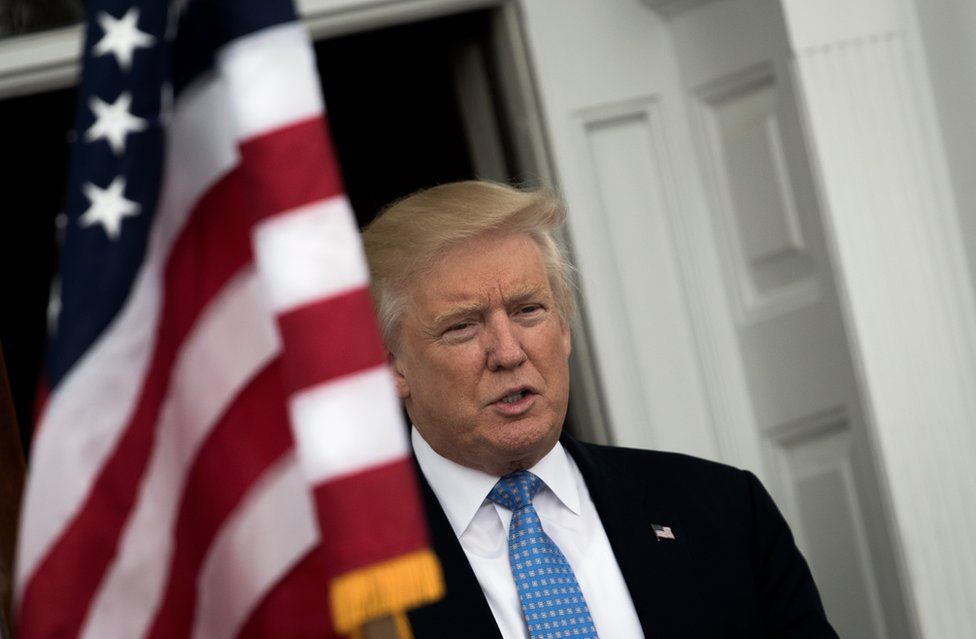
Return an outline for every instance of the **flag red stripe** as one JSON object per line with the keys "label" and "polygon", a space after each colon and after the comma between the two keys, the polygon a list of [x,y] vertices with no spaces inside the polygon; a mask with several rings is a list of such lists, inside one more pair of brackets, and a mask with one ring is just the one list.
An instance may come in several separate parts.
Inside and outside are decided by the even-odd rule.
{"label": "flag red stripe", "polygon": [[367,289],[361,288],[296,308],[279,316],[278,321],[284,345],[285,361],[284,372],[285,388],[288,395],[325,381],[380,365],[387,359],[377,331],[370,296]]}
{"label": "flag red stripe", "polygon": [[248,140],[240,145],[242,164],[241,169],[244,174],[249,195],[248,207],[254,222],[318,201],[342,194],[343,188],[339,166],[334,156],[328,127],[323,116],[300,122]]}
{"label": "flag red stripe", "polygon": [[152,639],[189,636],[195,612],[197,576],[213,540],[221,526],[262,473],[292,447],[293,442],[281,388],[279,359],[267,367],[237,396],[200,450],[187,476],[174,533],[175,541],[167,579],[167,586],[150,631],[147,636]]}
{"label": "flag red stripe", "polygon": [[336,636],[332,626],[327,597],[322,585],[334,576],[427,547],[427,536],[412,462],[401,460],[326,483],[316,488],[316,499],[327,530],[341,531],[342,535],[330,536],[295,566],[255,609],[238,635],[238,639],[263,639],[270,636],[332,638]]}
{"label": "flag red stripe", "polygon": [[330,577],[425,548],[428,543],[426,526],[422,518],[422,508],[413,463],[407,459],[401,459],[325,482],[315,488],[314,495],[323,531],[342,530],[342,537],[328,538],[327,553],[327,570]]}
{"label": "flag red stripe", "polygon": [[37,385],[34,403],[34,423],[32,432],[30,436],[32,442],[37,440],[40,427],[43,421],[50,394],[50,388],[46,378],[42,373]]}
{"label": "flag red stripe", "polygon": [[[76,516],[40,564],[25,588],[21,617],[21,637],[76,636],[93,597],[115,553],[123,526],[132,509],[153,444],[155,424],[168,387],[171,371],[179,347],[202,310],[226,282],[252,258],[247,226],[231,218],[246,209],[239,173],[231,172],[206,193],[194,209],[173,248],[165,270],[163,298],[158,337],[148,373],[134,414],[112,454],[103,466],[88,496]],[[51,607],[51,602],[58,602],[56,613]]]}
{"label": "flag red stripe", "polygon": [[299,561],[278,584],[255,608],[237,635],[237,639],[266,639],[270,637],[290,637],[316,639],[333,639],[337,636],[333,626],[328,603],[328,594],[324,586],[327,582],[326,557],[324,546],[320,544]]}

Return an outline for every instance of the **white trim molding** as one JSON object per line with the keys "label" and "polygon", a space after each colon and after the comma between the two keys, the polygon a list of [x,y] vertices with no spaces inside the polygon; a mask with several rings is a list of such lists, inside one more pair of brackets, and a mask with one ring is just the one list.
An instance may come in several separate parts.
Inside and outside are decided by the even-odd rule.
{"label": "white trim molding", "polygon": [[976,636],[976,546],[972,543],[976,518],[976,311],[958,227],[959,223],[914,17],[900,0],[818,0],[780,0],[794,58],[792,68],[821,201],[825,227],[882,483],[886,487],[893,535],[900,547],[901,567],[917,635],[928,638]]}
{"label": "white trim molding", "polygon": [[[8,37],[0,40],[0,99],[41,92],[70,86],[76,83],[80,67],[80,57],[84,36],[82,24],[27,35]],[[298,10],[314,39],[319,39],[496,6],[511,0],[297,0]]]}
{"label": "white trim molding", "polygon": [[80,24],[69,27],[28,35],[0,39],[0,99],[61,88],[75,84],[80,70],[80,55],[83,44],[83,29]]}
{"label": "white trim molding", "polygon": [[665,19],[673,17],[700,5],[707,4],[716,0],[643,0],[643,2]]}
{"label": "white trim molding", "polygon": [[296,4],[314,39],[319,39],[376,29],[500,5],[505,0],[296,0]]}

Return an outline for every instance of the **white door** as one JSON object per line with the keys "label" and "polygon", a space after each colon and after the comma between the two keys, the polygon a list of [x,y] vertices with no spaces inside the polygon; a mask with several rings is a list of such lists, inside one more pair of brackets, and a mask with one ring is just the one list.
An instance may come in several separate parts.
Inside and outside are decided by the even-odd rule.
{"label": "white door", "polygon": [[[679,450],[750,468],[763,479],[783,509],[815,574],[831,619],[842,637],[908,637],[892,547],[871,455],[790,82],[781,14],[775,0],[666,1],[658,0],[523,0],[521,7],[558,181],[570,208],[570,237],[582,277],[584,312],[608,414],[610,439],[619,444]],[[666,19],[649,5],[667,5]]]}

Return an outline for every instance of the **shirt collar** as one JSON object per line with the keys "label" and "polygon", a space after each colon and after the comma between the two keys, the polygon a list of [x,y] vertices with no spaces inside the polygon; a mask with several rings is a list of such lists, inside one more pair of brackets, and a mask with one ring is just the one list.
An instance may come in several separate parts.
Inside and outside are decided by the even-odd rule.
{"label": "shirt collar", "polygon": [[[411,433],[412,446],[420,468],[438,499],[456,535],[460,537],[468,527],[499,477],[461,465],[442,456],[432,449],[416,428],[412,426]],[[541,479],[563,505],[576,515],[580,515],[580,502],[579,489],[574,480],[567,452],[558,441],[548,454],[529,470]]]}

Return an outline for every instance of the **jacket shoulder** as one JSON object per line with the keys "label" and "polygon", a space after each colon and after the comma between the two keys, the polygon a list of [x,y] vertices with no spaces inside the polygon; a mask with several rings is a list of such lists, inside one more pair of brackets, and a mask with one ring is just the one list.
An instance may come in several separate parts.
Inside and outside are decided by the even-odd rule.
{"label": "jacket shoulder", "polygon": [[753,474],[729,465],[681,453],[574,442],[582,455],[573,455],[577,458],[583,457],[584,463],[591,463],[632,475],[643,476],[666,485],[672,483],[684,484],[702,482],[738,482],[744,488]]}
{"label": "jacket shoulder", "polygon": [[[609,523],[626,532],[635,522],[646,530],[647,522],[667,522],[680,542],[673,545],[651,544],[658,559],[654,569],[671,569],[672,584],[683,583],[688,590],[697,592],[705,607],[690,616],[705,623],[733,624],[741,630],[735,636],[776,637],[799,639],[837,637],[828,622],[808,566],[797,548],[788,526],[766,490],[752,472],[683,454],[577,443],[569,438],[564,442],[586,478],[595,503],[599,500],[607,511],[616,513]],[[669,636],[719,636],[716,626],[702,632],[679,635],[679,630],[689,624],[689,614],[675,618],[674,633],[663,633]],[[695,575],[694,581],[681,581],[683,575]],[[666,552],[672,564],[662,565],[668,559],[658,551]]]}

